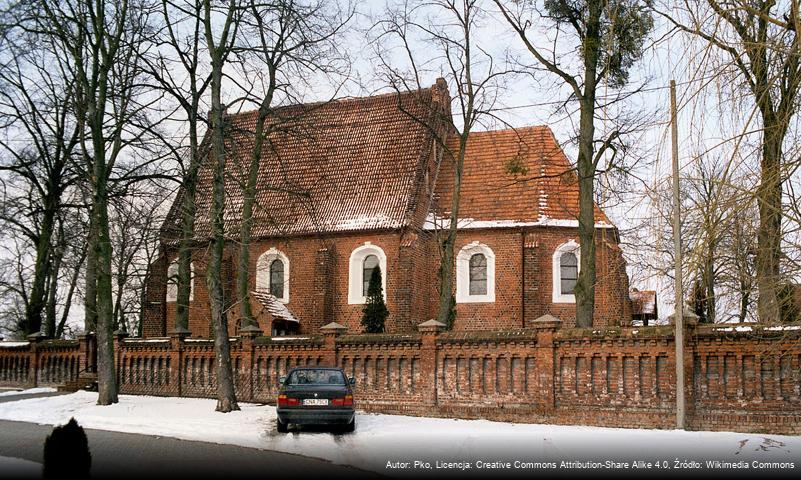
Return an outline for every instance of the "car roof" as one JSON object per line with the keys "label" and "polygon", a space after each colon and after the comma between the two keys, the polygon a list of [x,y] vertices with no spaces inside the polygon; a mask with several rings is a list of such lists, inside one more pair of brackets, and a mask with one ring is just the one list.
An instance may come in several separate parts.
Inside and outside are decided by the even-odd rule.
{"label": "car roof", "polygon": [[344,371],[342,368],[338,367],[320,367],[306,366],[304,367],[295,367],[290,370],[291,373],[291,371],[300,370],[329,370]]}

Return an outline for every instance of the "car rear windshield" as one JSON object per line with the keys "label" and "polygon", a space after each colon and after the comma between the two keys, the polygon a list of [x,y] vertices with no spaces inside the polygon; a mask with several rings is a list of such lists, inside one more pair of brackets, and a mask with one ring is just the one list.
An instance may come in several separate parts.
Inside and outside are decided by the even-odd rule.
{"label": "car rear windshield", "polygon": [[336,370],[318,369],[305,369],[303,370],[296,370],[291,373],[287,381],[289,385],[310,384],[335,385],[342,385],[346,384],[344,376],[341,371]]}

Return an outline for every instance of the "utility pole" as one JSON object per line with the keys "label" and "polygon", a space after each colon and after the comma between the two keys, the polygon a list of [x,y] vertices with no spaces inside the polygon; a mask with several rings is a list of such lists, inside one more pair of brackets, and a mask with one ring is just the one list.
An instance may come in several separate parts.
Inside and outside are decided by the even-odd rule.
{"label": "utility pole", "polygon": [[676,101],[676,87],[675,80],[670,80],[670,89],[671,128],[672,150],[673,203],[674,211],[673,225],[675,272],[675,311],[674,315],[675,325],[675,354],[676,376],[676,429],[685,429],[685,391],[683,309],[684,302],[683,295],[682,260],[681,237],[680,231],[681,221],[679,179],[677,110]]}

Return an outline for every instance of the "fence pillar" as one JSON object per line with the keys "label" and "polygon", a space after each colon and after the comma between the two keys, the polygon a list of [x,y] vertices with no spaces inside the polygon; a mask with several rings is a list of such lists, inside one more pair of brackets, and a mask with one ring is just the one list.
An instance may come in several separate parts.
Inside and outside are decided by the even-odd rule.
{"label": "fence pillar", "polygon": [[239,334],[241,339],[242,353],[242,367],[244,370],[243,375],[247,382],[244,386],[243,400],[252,402],[254,399],[254,376],[253,371],[255,348],[255,339],[264,333],[255,325],[249,325],[239,330]]}
{"label": "fence pillar", "polygon": [[438,364],[437,337],[440,332],[443,331],[446,325],[433,319],[418,325],[418,331],[422,334],[421,355],[421,373],[423,388],[423,402],[425,405],[436,406],[438,403]]}
{"label": "fence pillar", "polygon": [[535,369],[537,373],[536,384],[540,396],[537,403],[543,414],[548,415],[553,413],[555,409],[555,395],[556,387],[555,383],[556,373],[555,356],[556,346],[554,340],[554,333],[561,328],[562,321],[550,315],[544,315],[530,322],[532,327],[537,330],[537,337],[535,351]]}
{"label": "fence pillar", "polygon": [[338,367],[338,353],[336,343],[336,338],[347,332],[347,327],[344,326],[335,322],[331,322],[322,327],[321,330],[324,336],[324,362],[327,366]]}
{"label": "fence pillar", "polygon": [[121,351],[122,349],[124,339],[130,336],[128,332],[122,330],[113,331],[113,338],[115,361],[115,370],[118,388],[121,392],[124,379],[121,377],[123,356]]}
{"label": "fence pillar", "polygon": [[692,419],[695,409],[695,402],[697,395],[694,388],[695,384],[694,358],[695,356],[695,330],[698,324],[699,317],[693,312],[686,309],[683,314],[684,338],[684,355],[685,403],[685,429],[690,428]]}
{"label": "fence pillar", "polygon": [[185,339],[192,334],[188,329],[179,326],[170,332],[170,358],[169,381],[171,386],[170,390],[174,391],[176,396],[183,396],[182,386],[183,358],[183,353],[185,346]]}
{"label": "fence pillar", "polygon": [[28,372],[28,376],[27,385],[30,387],[34,387],[38,386],[39,377],[38,373],[41,353],[40,343],[47,338],[41,332],[37,332],[28,336],[27,338],[29,342],[30,351],[30,366]]}
{"label": "fence pillar", "polygon": [[92,331],[78,336],[80,356],[81,357],[80,372],[96,372],[96,336]]}

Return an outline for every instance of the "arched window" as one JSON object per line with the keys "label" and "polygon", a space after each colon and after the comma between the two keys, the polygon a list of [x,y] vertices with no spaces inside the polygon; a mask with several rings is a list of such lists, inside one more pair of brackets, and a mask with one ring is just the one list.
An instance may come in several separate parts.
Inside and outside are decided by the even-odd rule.
{"label": "arched window", "polygon": [[270,269],[270,293],[277,298],[284,298],[284,263],[279,259],[275,259],[271,262]]}
{"label": "arched window", "polygon": [[349,304],[365,304],[369,282],[373,269],[377,268],[381,270],[382,286],[385,301],[387,297],[387,279],[388,275],[386,255],[380,247],[369,242],[365,242],[365,244],[353,250],[350,257],[349,268],[348,299]]}
{"label": "arched window", "polygon": [[579,246],[573,239],[564,244],[560,245],[553,254],[553,286],[552,299],[554,303],[575,303],[575,288],[578,278],[580,259]]}
{"label": "arched window", "polygon": [[283,303],[289,303],[289,288],[290,266],[288,257],[282,252],[273,247],[261,254],[258,259],[256,265],[256,290],[261,291],[267,291]]}
{"label": "arched window", "polygon": [[[178,273],[179,267],[177,259],[168,266],[167,275],[166,302],[176,302],[178,293]],[[189,300],[193,301],[194,279],[194,270],[193,263],[190,263],[190,287]]]}
{"label": "arched window", "polygon": [[477,253],[470,256],[469,267],[469,289],[470,295],[486,295],[487,291],[487,263],[486,256],[481,253]]}
{"label": "arched window", "polygon": [[561,293],[564,294],[574,294],[574,291],[578,276],[578,261],[576,255],[573,253],[569,252],[562,255],[560,261],[560,271]]}
{"label": "arched window", "polygon": [[475,241],[463,247],[458,254],[456,260],[456,303],[490,303],[495,301],[495,254],[488,246]]}
{"label": "arched window", "polygon": [[369,287],[369,283],[374,269],[378,267],[380,272],[378,256],[372,254],[364,258],[363,264],[363,271],[362,280],[363,286],[362,291],[362,295],[366,297],[368,295]]}

